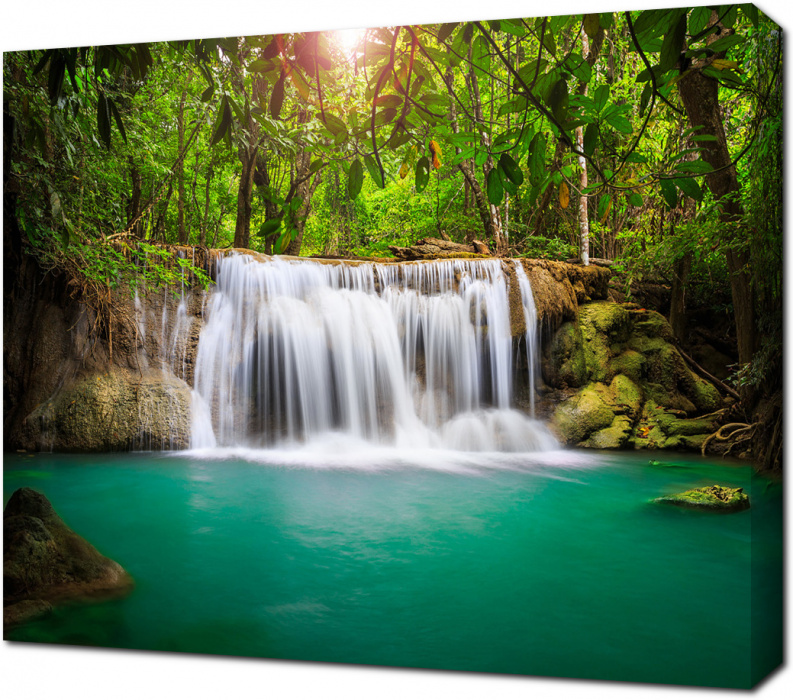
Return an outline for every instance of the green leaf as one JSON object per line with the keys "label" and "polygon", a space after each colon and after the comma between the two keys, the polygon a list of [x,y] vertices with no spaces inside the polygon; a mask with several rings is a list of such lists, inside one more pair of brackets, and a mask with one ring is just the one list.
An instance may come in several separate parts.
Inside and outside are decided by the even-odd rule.
{"label": "green leaf", "polygon": [[644,87],[641,94],[640,99],[639,112],[639,116],[643,117],[652,95],[652,83],[647,82]]}
{"label": "green leaf", "polygon": [[363,168],[359,159],[356,158],[352,163],[350,167],[348,182],[348,192],[351,199],[355,200],[361,190],[363,181]]}
{"label": "green leaf", "polygon": [[415,187],[417,192],[422,192],[426,187],[429,181],[429,170],[430,166],[427,156],[422,156],[415,165]]}
{"label": "green leaf", "polygon": [[205,102],[207,102],[213,96],[214,92],[214,86],[210,85],[202,94],[200,99]]}
{"label": "green leaf", "polygon": [[503,198],[504,191],[500,175],[497,168],[492,168],[488,174],[486,186],[488,199],[491,204],[495,205],[499,205]]}
{"label": "green leaf", "polygon": [[741,4],[739,7],[744,15],[749,19],[754,27],[757,28],[759,27],[759,15],[757,7],[752,4]]}
{"label": "green leaf", "polygon": [[604,117],[605,121],[618,131],[625,134],[631,134],[633,130],[631,123],[627,118],[619,114],[613,113]]}
{"label": "green leaf", "polygon": [[610,92],[610,85],[603,85],[598,87],[595,93],[594,101],[595,107],[598,112],[602,112],[605,106],[608,101]]}
{"label": "green leaf", "polygon": [[331,113],[325,112],[324,119],[324,123],[327,129],[336,137],[342,136],[347,137],[347,128],[343,121]]}
{"label": "green leaf", "polygon": [[678,61],[684,47],[687,19],[684,12],[674,24],[674,26],[665,34],[661,50],[659,65],[659,71],[665,72],[673,68]]}
{"label": "green leaf", "polygon": [[600,29],[601,24],[600,21],[600,16],[597,14],[585,14],[583,20],[583,28],[588,37],[591,39],[595,37]]}
{"label": "green leaf", "polygon": [[602,220],[606,214],[608,210],[609,205],[611,201],[611,194],[606,194],[599,198],[597,213],[598,220]]}
{"label": "green leaf", "polygon": [[600,13],[599,18],[599,22],[601,27],[606,30],[611,29],[613,22],[613,12],[608,12],[606,13]]}
{"label": "green leaf", "polygon": [[567,84],[563,78],[556,81],[551,89],[548,99],[548,103],[557,121],[564,122],[566,118],[569,104],[569,98]]}
{"label": "green leaf", "polygon": [[724,6],[720,6],[718,11],[722,22],[726,27],[732,28],[737,20],[738,5],[726,5]]}
{"label": "green leaf", "polygon": [[711,13],[711,9],[708,6],[694,7],[689,17],[689,26],[688,31],[691,36],[694,37],[704,31],[705,28],[709,25]]}
{"label": "green leaf", "polygon": [[703,160],[694,160],[696,161],[682,162],[677,165],[678,171],[687,172],[698,174],[705,174],[713,171],[713,167],[707,162]]}
{"label": "green leaf", "polygon": [[702,201],[703,195],[702,189],[696,180],[692,178],[677,178],[672,181],[686,195],[697,201]]}
{"label": "green leaf", "polygon": [[520,167],[510,154],[506,153],[502,153],[499,160],[499,165],[508,179],[517,186],[520,186],[524,181],[524,176]]}
{"label": "green leaf", "polygon": [[278,230],[281,225],[282,220],[280,217],[265,221],[258,229],[257,236],[261,238],[267,238]]}
{"label": "green leaf", "polygon": [[673,181],[668,179],[661,179],[659,183],[662,193],[664,199],[668,208],[672,209],[676,207],[677,203],[677,190]]}
{"label": "green leaf", "polygon": [[708,49],[716,53],[726,51],[730,48],[745,41],[745,37],[735,34],[715,40],[712,44],[708,45]]}
{"label": "green leaf", "polygon": [[538,132],[532,140],[529,149],[528,163],[529,175],[529,179],[532,185],[537,185],[542,182],[545,174],[545,155],[546,141],[543,133]]}
{"label": "green leaf", "polygon": [[97,128],[102,142],[106,148],[110,148],[111,137],[110,114],[110,109],[108,103],[108,99],[104,92],[100,92],[98,99],[97,110]]}
{"label": "green leaf", "polygon": [[634,192],[627,198],[630,204],[635,207],[641,207],[643,204],[643,197],[638,193]]}
{"label": "green leaf", "polygon": [[364,163],[367,170],[375,183],[381,188],[385,187],[384,179],[377,162],[372,155],[366,155],[364,158]]}
{"label": "green leaf", "polygon": [[224,96],[218,117],[215,124],[214,131],[211,141],[211,146],[216,145],[227,133],[231,124],[232,115],[230,106],[227,97]]}
{"label": "green leaf", "polygon": [[437,37],[439,42],[445,42],[445,41],[459,24],[460,23],[445,23],[439,28]]}
{"label": "green leaf", "polygon": [[279,119],[284,99],[284,88],[285,74],[283,71],[275,84],[270,99],[269,108],[270,116],[274,119]]}
{"label": "green leaf", "polygon": [[113,116],[115,122],[124,142],[127,143],[127,138],[125,128],[120,114],[117,106],[114,101],[108,98],[108,104],[111,112]]}

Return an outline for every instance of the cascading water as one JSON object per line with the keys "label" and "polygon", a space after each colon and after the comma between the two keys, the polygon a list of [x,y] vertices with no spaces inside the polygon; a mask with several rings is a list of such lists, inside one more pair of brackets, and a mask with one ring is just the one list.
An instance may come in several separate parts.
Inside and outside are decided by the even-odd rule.
{"label": "cascading water", "polygon": [[[217,259],[216,287],[206,308],[207,320],[200,337],[195,369],[192,447],[224,446],[279,447],[310,444],[333,434],[370,444],[403,448],[439,448],[470,451],[526,452],[556,448],[556,442],[543,425],[511,407],[513,368],[507,282],[500,260],[453,260],[398,265],[334,264],[280,259],[256,260],[249,256],[234,254]],[[527,322],[534,311],[528,279],[519,277]],[[527,343],[533,368],[536,343]]]}

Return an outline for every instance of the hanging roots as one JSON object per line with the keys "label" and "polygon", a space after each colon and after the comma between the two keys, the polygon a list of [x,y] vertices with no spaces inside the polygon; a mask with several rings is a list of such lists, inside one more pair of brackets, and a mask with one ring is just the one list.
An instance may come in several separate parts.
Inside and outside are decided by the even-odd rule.
{"label": "hanging roots", "polygon": [[736,444],[751,439],[755,430],[759,423],[748,424],[744,423],[729,423],[722,426],[715,432],[706,438],[701,449],[701,454],[705,456],[707,448],[712,440],[727,441],[733,441],[725,453],[725,457],[729,453]]}

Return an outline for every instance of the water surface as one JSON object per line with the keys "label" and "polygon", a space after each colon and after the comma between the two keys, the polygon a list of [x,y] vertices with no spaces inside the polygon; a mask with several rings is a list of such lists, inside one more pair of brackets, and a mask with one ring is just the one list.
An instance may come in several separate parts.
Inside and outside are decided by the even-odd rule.
{"label": "water surface", "polygon": [[[562,452],[527,455],[388,452],[333,457],[331,444],[312,452],[215,450],[175,455],[158,454],[5,456],[4,499],[22,485],[44,491],[69,526],[130,571],[138,585],[126,600],[69,608],[10,633],[17,640],[399,666],[734,687],[746,687],[774,664],[774,645],[781,632],[781,487],[753,474],[745,465],[663,454],[666,467],[649,466],[647,454]],[[751,510],[725,516],[651,505],[650,498],[713,483],[743,487],[753,500]]]}

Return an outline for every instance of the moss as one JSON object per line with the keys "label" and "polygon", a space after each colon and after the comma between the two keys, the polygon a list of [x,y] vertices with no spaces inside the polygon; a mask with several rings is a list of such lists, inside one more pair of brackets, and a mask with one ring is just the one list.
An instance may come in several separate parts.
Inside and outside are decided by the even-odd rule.
{"label": "moss", "polygon": [[748,509],[750,505],[749,497],[745,494],[741,488],[731,488],[715,485],[707,487],[703,487],[655,499],[655,503],[666,504],[715,512],[735,512]]}
{"label": "moss", "polygon": [[593,302],[580,307],[580,318],[582,323],[587,326],[591,326],[601,333],[608,335],[612,341],[625,341],[629,336],[629,316],[627,311],[622,305],[609,302]]}
{"label": "moss", "polygon": [[610,385],[610,390],[613,403],[617,411],[621,410],[627,413],[631,418],[638,417],[642,407],[643,400],[642,389],[628,377],[622,374],[618,374],[613,379]]}
{"label": "moss", "polygon": [[642,310],[633,313],[633,330],[634,334],[644,336],[650,338],[659,338],[671,343],[674,337],[671,327],[665,317],[661,314],[655,311],[647,310]]}
{"label": "moss", "polygon": [[583,341],[580,327],[573,323],[568,322],[563,324],[554,336],[549,346],[548,353],[548,362],[546,368],[546,376],[549,383],[554,386],[560,386],[564,384],[571,387],[579,387],[585,385],[587,378],[587,372]]}
{"label": "moss", "polygon": [[626,416],[616,416],[610,426],[595,432],[584,443],[579,443],[579,446],[583,447],[599,449],[619,449],[625,447],[631,439],[632,427],[632,421]]}
{"label": "moss", "polygon": [[615,414],[607,399],[609,395],[609,389],[603,384],[590,384],[558,406],[552,419],[552,424],[563,441],[569,444],[576,444],[581,442],[597,431],[610,426],[614,420]]}
{"label": "moss", "polygon": [[609,372],[615,375],[622,374],[626,376],[635,383],[639,383],[642,379],[644,371],[645,359],[640,353],[633,350],[628,349],[612,359],[609,365]]}

